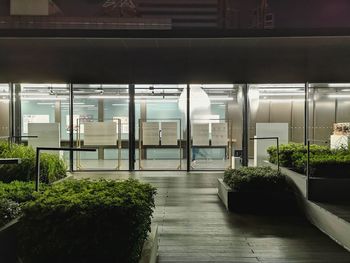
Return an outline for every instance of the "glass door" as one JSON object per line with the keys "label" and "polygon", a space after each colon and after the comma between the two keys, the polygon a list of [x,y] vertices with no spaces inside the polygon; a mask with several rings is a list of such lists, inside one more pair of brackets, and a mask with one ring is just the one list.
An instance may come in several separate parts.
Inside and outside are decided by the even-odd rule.
{"label": "glass door", "polygon": [[[69,147],[69,130],[67,130],[66,123],[64,117],[69,114],[69,84],[47,84],[23,83],[21,84],[15,84],[14,89],[15,97],[20,99],[15,102],[15,112],[20,112],[21,120],[20,125],[21,129],[21,143],[27,144],[35,148],[40,146],[43,147]],[[69,163],[69,156],[67,152],[61,152],[60,154],[67,164]]]}
{"label": "glass door", "polygon": [[[200,84],[202,85],[190,85],[190,104],[191,134],[191,170],[223,170],[230,167],[239,165],[242,146],[242,101],[241,86],[232,84],[212,85]],[[235,156],[237,160],[235,163]]]}
{"label": "glass door", "polygon": [[[128,118],[129,104],[128,85],[112,85],[90,84],[77,84],[73,86],[74,100],[73,105],[74,141],[74,145],[79,148],[90,147],[97,148],[97,152],[77,152],[74,156],[74,166],[75,170],[128,170],[128,150],[129,145],[128,141],[129,123]],[[66,116],[67,123],[69,123],[69,116]]]}
{"label": "glass door", "polygon": [[9,89],[9,85],[7,84],[0,84],[0,113],[1,111],[0,118],[0,137],[4,137],[4,139],[6,139],[5,137],[9,136],[10,132],[9,111],[10,94]]}
{"label": "glass door", "polygon": [[137,162],[136,169],[141,170],[186,170],[186,107],[186,85],[135,85],[135,103],[136,147],[135,149]]}

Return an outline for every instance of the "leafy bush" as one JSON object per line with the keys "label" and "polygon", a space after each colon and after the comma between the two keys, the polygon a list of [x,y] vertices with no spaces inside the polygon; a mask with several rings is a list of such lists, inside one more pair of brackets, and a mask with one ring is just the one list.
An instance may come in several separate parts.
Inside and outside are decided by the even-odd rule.
{"label": "leafy bush", "polygon": [[0,199],[0,227],[1,227],[8,223],[12,220],[20,216],[21,212],[20,206],[18,203],[8,199]]}
{"label": "leafy bush", "polygon": [[285,176],[278,171],[274,170],[270,167],[243,167],[238,169],[229,169],[225,171],[224,176],[224,182],[230,187],[234,190],[238,191],[247,192],[282,192],[288,189],[288,186],[286,182]]}
{"label": "leafy bush", "polygon": [[[29,201],[34,199],[33,195],[34,189],[34,183],[30,182],[21,182],[15,181],[7,184],[0,182],[0,227],[6,224],[13,219],[18,218],[21,214],[21,207],[22,203]],[[41,187],[45,189],[45,186]]]}
{"label": "leafy bush", "polygon": [[154,196],[157,190],[148,184],[144,184],[134,180],[119,182],[100,181],[96,182],[71,180],[58,183],[51,186],[41,194],[36,196],[36,199],[25,204],[23,208],[23,217],[21,218],[19,235],[21,256],[26,262],[137,262],[141,253],[143,244],[150,229],[151,221],[154,205]]}
{"label": "leafy bush", "polygon": [[[35,179],[35,161],[36,155],[34,149],[31,147],[26,147],[28,146],[14,144],[10,145],[6,142],[0,142],[0,158],[21,158],[21,163],[18,165],[0,165],[0,181],[7,182],[11,182],[16,180],[21,181],[30,181]],[[40,160],[40,173],[42,182],[48,183],[64,178],[66,175],[66,166],[64,162],[57,154],[53,154],[43,153]]]}
{"label": "leafy bush", "polygon": [[[349,177],[350,167],[350,151],[344,149],[332,150],[325,146],[310,145],[310,161],[309,165],[310,169],[310,176],[319,177]],[[307,155],[307,147],[302,144],[291,143],[286,145],[281,145],[280,150],[280,165],[291,169],[300,173],[306,173]],[[269,160],[272,163],[277,164],[277,148],[273,146],[268,148]]]}

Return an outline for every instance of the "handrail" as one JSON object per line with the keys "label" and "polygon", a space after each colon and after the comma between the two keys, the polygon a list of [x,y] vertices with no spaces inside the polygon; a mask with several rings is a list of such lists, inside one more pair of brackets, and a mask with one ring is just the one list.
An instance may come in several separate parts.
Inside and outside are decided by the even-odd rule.
{"label": "handrail", "polygon": [[94,148],[80,148],[62,147],[37,147],[36,150],[36,165],[35,167],[36,171],[35,190],[35,191],[39,191],[40,175],[40,151],[44,150],[49,151],[69,151],[73,152],[74,151],[81,152],[85,151],[86,152],[94,152],[98,149]]}
{"label": "handrail", "polygon": [[279,154],[280,156],[279,149],[279,137],[252,137],[254,138],[250,138],[250,140],[276,140],[277,148],[277,168],[279,172],[280,170],[280,161]]}

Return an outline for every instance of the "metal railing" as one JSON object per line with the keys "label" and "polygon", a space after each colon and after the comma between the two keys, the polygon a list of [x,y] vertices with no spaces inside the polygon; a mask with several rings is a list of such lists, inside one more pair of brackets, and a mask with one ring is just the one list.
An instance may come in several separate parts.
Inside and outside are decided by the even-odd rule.
{"label": "metal railing", "polygon": [[40,151],[44,151],[42,150],[49,151],[66,151],[75,152],[73,151],[80,152],[94,152],[98,149],[94,148],[83,148],[85,149],[79,148],[61,147],[37,147],[36,150],[36,161],[35,168],[36,174],[35,187],[35,191],[39,191],[40,177]]}
{"label": "metal railing", "polygon": [[250,140],[276,140],[277,150],[277,168],[279,172],[280,170],[280,160],[279,155],[280,157],[279,148],[279,137],[252,137],[254,138],[250,138]]}

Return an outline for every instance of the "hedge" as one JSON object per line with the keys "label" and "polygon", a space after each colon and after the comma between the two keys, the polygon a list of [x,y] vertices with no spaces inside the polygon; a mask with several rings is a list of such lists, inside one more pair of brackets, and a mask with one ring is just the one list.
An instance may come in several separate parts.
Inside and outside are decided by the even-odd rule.
{"label": "hedge", "polygon": [[55,184],[46,189],[42,194],[36,195],[36,199],[26,203],[23,208],[23,215],[19,224],[20,255],[24,263],[38,262],[138,262],[144,242],[150,229],[151,221],[154,205],[155,188],[147,184],[140,183],[134,179],[121,182],[100,181],[96,182],[71,180]]}
{"label": "hedge", "polygon": [[[310,169],[310,176],[315,177],[349,178],[350,166],[350,151],[345,149],[332,150],[325,146],[310,145],[310,161],[309,165]],[[280,147],[280,165],[288,168],[300,173],[306,174],[307,154],[307,147],[302,144],[290,143],[292,144],[282,145]],[[277,164],[277,148],[274,146],[268,148],[269,160],[272,163]]]}
{"label": "hedge", "polygon": [[278,171],[273,169],[270,167],[242,167],[238,169],[229,169],[225,171],[224,176],[224,182],[232,189],[236,191],[247,192],[255,192],[253,193],[264,192],[270,193],[273,192],[282,192],[287,191],[288,187],[285,176]]}
{"label": "hedge", "polygon": [[[0,181],[6,182],[19,181],[33,181],[35,178],[35,162],[36,154],[33,148],[27,146],[15,144],[10,144],[7,142],[2,141],[0,144],[0,158],[21,158],[21,163],[17,165],[0,165]],[[67,168],[63,160],[56,154],[42,153],[40,161],[40,169],[41,181],[45,183],[50,183],[56,181],[65,177]]]}
{"label": "hedge", "polygon": [[[21,215],[21,207],[23,203],[34,199],[33,192],[34,194],[34,183],[30,182],[21,182],[15,181],[10,183],[0,183],[0,227],[1,227]],[[46,188],[43,184],[41,188]]]}

